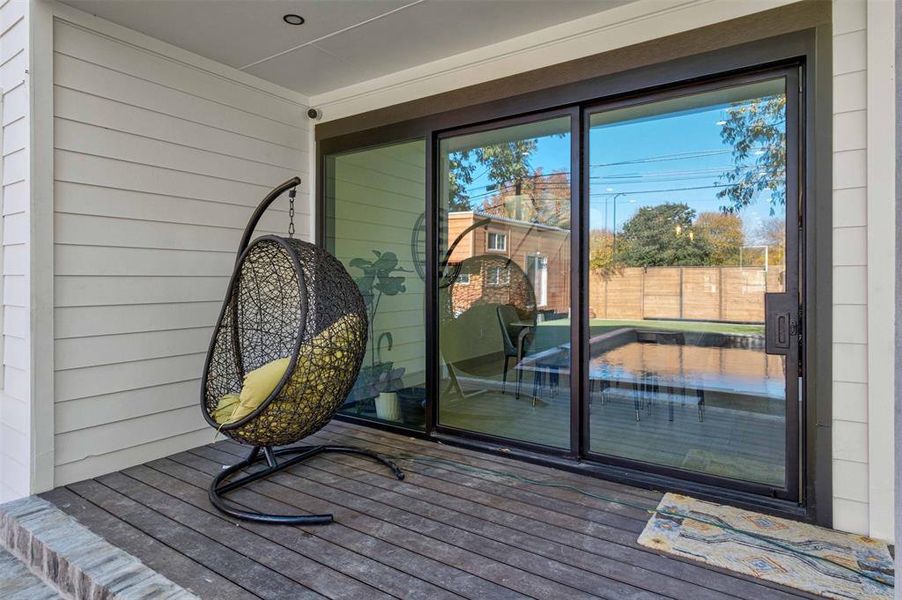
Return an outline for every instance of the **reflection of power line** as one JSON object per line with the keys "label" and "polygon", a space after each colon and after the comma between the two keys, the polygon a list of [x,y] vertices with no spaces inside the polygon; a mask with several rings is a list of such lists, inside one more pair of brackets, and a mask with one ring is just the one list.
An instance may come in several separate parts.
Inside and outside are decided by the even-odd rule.
{"label": "reflection of power line", "polygon": [[[639,190],[623,192],[626,196],[644,194],[688,191],[734,187],[746,183],[740,182],[730,184],[715,184],[704,186],[697,186],[674,188],[666,188],[646,190]],[[763,176],[762,178],[751,181],[750,184],[756,184],[760,182],[777,181]],[[605,195],[604,193],[590,193],[590,197]]]}
{"label": "reflection of power line", "polygon": [[[678,153],[646,156],[636,159],[617,161],[606,163],[593,163],[588,166],[595,168],[624,165],[681,160],[686,160],[696,158],[702,158],[732,153],[734,149],[726,148],[701,150]],[[749,152],[755,154],[759,152],[764,152],[777,146],[771,145],[766,145],[748,149]]]}
{"label": "reflection of power line", "polygon": [[[745,172],[763,169],[758,165],[752,164],[750,165],[726,165],[722,167],[713,167],[702,169],[694,169],[659,171],[650,171],[646,173],[625,174],[595,175],[588,178],[593,182],[603,184],[618,184],[622,185],[639,184],[647,182],[664,183],[671,181],[686,181],[696,179],[704,179],[708,176],[718,175],[738,169]],[[529,190],[540,190],[544,188],[565,188],[571,185],[569,180],[559,182],[535,181]],[[480,198],[496,194],[501,194],[513,188],[514,184],[506,184],[500,187],[496,186],[478,194],[468,195],[469,198]],[[540,178],[569,175],[569,171],[559,171],[554,173],[533,175],[528,178]],[[770,176],[778,178],[783,176],[783,172],[781,171]],[[474,186],[466,191],[487,186]]]}
{"label": "reflection of power line", "polygon": [[695,158],[700,158],[725,154],[732,152],[732,150],[727,148],[718,149],[694,151],[679,153],[655,155],[629,160],[616,161],[605,163],[596,163],[588,165],[591,167],[604,167],[653,162],[659,162],[677,160],[685,160]]}
{"label": "reflection of power line", "polygon": [[664,171],[654,170],[643,172],[621,173],[615,173],[591,176],[590,179],[596,179],[600,180],[609,179],[615,179],[619,180],[633,178],[647,178],[654,177],[659,178],[707,174],[712,175],[722,174],[728,172],[733,172],[737,170],[746,171],[766,171],[766,166],[754,164],[741,164],[737,165],[728,165],[695,169],[668,170]]}
{"label": "reflection of power line", "polygon": [[[569,170],[565,171],[556,171],[549,173],[536,173],[524,176],[523,181],[532,180],[543,178],[559,176],[569,176],[570,172]],[[468,191],[479,188],[486,188],[490,187],[497,188],[498,183],[488,185],[482,184],[475,184],[468,188],[464,188]],[[513,187],[514,183],[505,183],[503,187]],[[499,191],[497,189],[488,190],[486,191],[491,192]],[[488,172],[487,170],[480,177]]]}

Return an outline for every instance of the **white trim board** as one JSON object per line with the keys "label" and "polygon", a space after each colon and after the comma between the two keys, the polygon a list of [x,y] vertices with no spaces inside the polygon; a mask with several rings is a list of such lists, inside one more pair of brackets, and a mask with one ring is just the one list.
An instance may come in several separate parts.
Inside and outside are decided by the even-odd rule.
{"label": "white trim board", "polygon": [[895,173],[895,134],[895,3],[884,0],[867,0],[867,327],[868,401],[868,459],[869,535],[882,539],[892,539],[894,528],[893,476],[894,472],[894,397],[895,271],[896,261],[886,259],[895,253],[895,181],[891,174]]}
{"label": "white trim board", "polygon": [[54,315],[53,160],[53,107],[53,17],[51,5],[42,1],[28,2],[29,64],[28,76],[30,109],[28,181],[29,189],[29,263],[30,347],[29,360],[31,383],[31,493],[41,492],[54,488],[54,380],[53,319]]}

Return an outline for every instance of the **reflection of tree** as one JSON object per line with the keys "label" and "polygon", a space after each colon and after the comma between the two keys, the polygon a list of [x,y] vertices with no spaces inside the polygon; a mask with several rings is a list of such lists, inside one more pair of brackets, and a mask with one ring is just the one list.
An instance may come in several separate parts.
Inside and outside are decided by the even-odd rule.
{"label": "reflection of tree", "polygon": [[719,266],[739,264],[740,249],[745,243],[742,218],[737,214],[716,212],[704,212],[699,215],[695,222],[696,231],[708,241],[711,248],[710,264]]}
{"label": "reflection of tree", "polygon": [[570,224],[570,179],[566,173],[556,172],[545,175],[540,168],[517,185],[511,185],[498,189],[497,193],[483,201],[481,211],[485,213],[529,222],[555,226],[567,229]]}
{"label": "reflection of tree", "polygon": [[448,211],[467,211],[470,207],[469,196],[465,187],[473,182],[473,168],[465,162],[468,153],[458,152],[449,154],[448,160],[449,164],[448,169],[449,200]]}
{"label": "reflection of tree", "polygon": [[603,279],[608,280],[619,272],[614,260],[614,237],[611,231],[604,229],[594,229],[590,232],[589,251],[589,267],[592,272],[600,275]]}
{"label": "reflection of tree", "polygon": [[710,242],[706,237],[696,234],[694,227],[695,211],[683,203],[664,203],[658,205],[640,208],[638,212],[623,225],[622,233],[618,233],[616,251],[614,259],[618,265],[643,267],[656,266],[696,266],[710,264],[712,250]]}
{"label": "reflection of tree", "polygon": [[768,246],[768,262],[770,266],[774,266],[783,265],[785,261],[785,252],[786,224],[784,219],[776,217],[772,217],[763,221],[760,226],[756,234],[762,244]]}
{"label": "reflection of tree", "polygon": [[732,146],[733,167],[718,178],[718,185],[726,185],[716,195],[727,202],[723,207],[724,212],[737,213],[754,202],[760,192],[768,191],[770,196],[770,211],[772,215],[777,214],[777,208],[785,204],[785,171],[786,157],[785,118],[786,96],[782,94],[734,103],[726,110],[727,116],[722,126],[721,139]]}
{"label": "reflection of tree", "polygon": [[471,198],[465,187],[473,182],[477,169],[483,170],[498,189],[510,186],[519,189],[530,173],[530,158],[537,148],[537,139],[527,139],[497,144],[493,144],[450,153],[448,158],[449,196],[449,210],[471,210]]}

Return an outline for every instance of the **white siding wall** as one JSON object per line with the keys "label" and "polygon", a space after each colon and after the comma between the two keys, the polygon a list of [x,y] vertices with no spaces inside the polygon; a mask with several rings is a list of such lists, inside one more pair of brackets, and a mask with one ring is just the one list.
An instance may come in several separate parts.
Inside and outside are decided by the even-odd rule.
{"label": "white siding wall", "polygon": [[0,113],[0,135],[2,139],[2,175],[0,203],[2,210],[2,228],[0,232],[2,267],[0,282],[0,323],[2,327],[2,344],[0,348],[0,462],[0,502],[30,493],[30,467],[31,422],[29,368],[27,358],[29,353],[28,242],[29,229],[28,212],[28,94],[25,80],[27,64],[27,37],[26,3],[22,0],[9,0],[0,6],[0,87],[3,91]]}
{"label": "white siding wall", "polygon": [[[888,3],[860,0],[834,0],[834,170],[833,174],[834,246],[834,374],[833,451],[834,527],[887,539],[893,532],[892,398],[892,355],[893,307],[891,294],[887,308],[882,288],[892,287],[892,259],[884,251],[892,252],[892,194],[883,184],[890,181],[893,168],[879,165],[893,154],[892,142],[885,149],[869,137],[869,131],[894,130],[885,115],[869,114],[882,102],[875,90],[891,75],[868,68],[882,59],[872,54],[885,40],[876,36],[892,35],[892,31],[868,30],[869,11],[891,8]],[[872,257],[886,256],[887,273],[881,273],[881,262]],[[891,116],[891,90],[885,99]],[[886,232],[880,222],[888,220],[890,230]]]}
{"label": "white siding wall", "polygon": [[[121,37],[59,19],[54,25],[55,295],[55,485],[64,484],[208,442],[214,435],[199,413],[199,382],[204,356],[235,257],[236,245],[252,209],[270,188],[296,174],[306,180],[309,140],[304,99],[291,92],[273,93],[271,85],[254,87],[243,73],[230,78],[224,67],[212,72],[182,52],[177,59],[147,47],[145,38],[120,29]],[[285,232],[288,223],[284,199],[263,221],[261,232]],[[311,231],[306,181],[298,199],[297,231]]]}
{"label": "white siding wall", "polygon": [[840,528],[889,540],[893,531],[893,420],[892,401],[894,300],[893,295],[894,205],[893,174],[894,132],[892,96],[893,50],[893,23],[892,4],[883,0],[834,0],[834,57],[834,398],[833,431],[834,526]]}
{"label": "white siding wall", "polygon": [[867,269],[866,110],[867,100],[866,45],[866,3],[860,0],[836,0],[834,4],[833,30],[834,34],[834,163],[833,186],[834,252],[833,349],[834,354],[833,467],[834,493],[834,524],[837,528],[862,533],[868,532],[867,397]]}

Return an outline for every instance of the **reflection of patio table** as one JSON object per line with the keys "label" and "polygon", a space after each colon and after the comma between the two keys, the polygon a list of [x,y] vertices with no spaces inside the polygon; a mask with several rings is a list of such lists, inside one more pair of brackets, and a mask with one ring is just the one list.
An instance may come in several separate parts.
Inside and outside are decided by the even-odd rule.
{"label": "reflection of patio table", "polygon": [[663,393],[668,395],[668,420],[672,422],[674,418],[674,396],[677,395],[683,398],[693,396],[697,399],[698,422],[704,422],[705,395],[703,389],[699,388],[694,389],[685,387],[685,385],[677,385],[662,383],[662,379],[654,375],[650,376],[637,377],[631,376],[609,379],[594,377],[590,373],[589,388],[590,403],[592,394],[596,391],[600,383],[602,402],[604,405],[605,393],[608,389],[618,387],[632,390],[636,421],[641,421],[641,410],[643,403],[646,408],[650,407],[656,395]]}
{"label": "reflection of patio table", "polygon": [[539,362],[535,364],[533,383],[533,404],[535,404],[538,396],[538,388],[547,384],[551,391],[552,397],[555,397],[560,378],[560,364],[556,361],[552,362]]}

